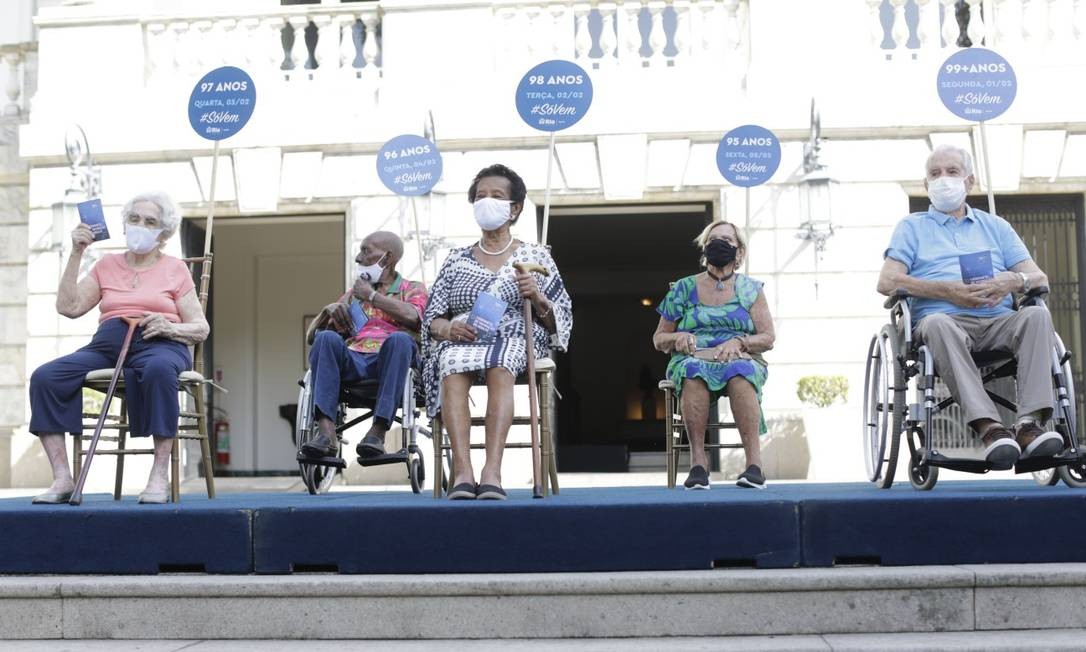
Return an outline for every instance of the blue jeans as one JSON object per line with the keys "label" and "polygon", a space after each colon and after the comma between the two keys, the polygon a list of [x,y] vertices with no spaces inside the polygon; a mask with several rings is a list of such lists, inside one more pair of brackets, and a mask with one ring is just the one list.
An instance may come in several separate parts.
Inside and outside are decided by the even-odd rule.
{"label": "blue jeans", "polygon": [[391,424],[397,409],[402,404],[404,385],[408,372],[415,363],[417,348],[413,339],[405,332],[392,333],[382,344],[378,353],[364,354],[349,349],[341,336],[333,330],[317,331],[309,356],[314,403],[320,415],[335,419],[342,384],[351,384],[366,380],[376,379],[379,383],[374,417],[384,420],[386,425]]}

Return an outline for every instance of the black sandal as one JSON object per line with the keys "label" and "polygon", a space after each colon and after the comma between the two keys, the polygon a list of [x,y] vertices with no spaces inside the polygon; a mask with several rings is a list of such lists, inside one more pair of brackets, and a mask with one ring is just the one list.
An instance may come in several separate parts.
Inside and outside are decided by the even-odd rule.
{"label": "black sandal", "polygon": [[477,484],[465,482],[454,486],[448,495],[448,500],[473,500],[477,498]]}
{"label": "black sandal", "polygon": [[507,496],[506,492],[500,486],[487,484],[483,484],[478,487],[478,491],[476,497],[480,500],[506,500]]}

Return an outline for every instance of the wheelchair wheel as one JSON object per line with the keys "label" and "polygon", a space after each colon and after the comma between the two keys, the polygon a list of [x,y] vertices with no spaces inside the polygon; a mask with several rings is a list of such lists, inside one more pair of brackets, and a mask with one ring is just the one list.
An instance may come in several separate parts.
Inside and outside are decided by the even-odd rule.
{"label": "wheelchair wheel", "polygon": [[[307,371],[303,384],[299,392],[298,406],[297,435],[296,439],[300,450],[302,445],[314,438],[318,432],[318,428],[314,413],[313,399],[310,384],[310,372]],[[338,469],[330,467],[299,462],[299,469],[303,483],[311,495],[323,494],[328,491],[335,478]]]}
{"label": "wheelchair wheel", "polygon": [[425,480],[425,463],[421,451],[417,451],[410,455],[408,463],[408,475],[413,493],[420,494]]}
{"label": "wheelchair wheel", "polygon": [[[1081,451],[1083,443],[1081,438],[1077,433],[1077,418],[1074,381],[1070,360],[1066,355],[1066,350],[1061,338],[1056,333],[1056,354],[1060,360],[1066,359],[1061,368],[1062,373],[1066,386],[1066,393],[1070,400],[1068,408],[1063,411],[1059,405],[1058,392],[1056,394],[1056,404],[1061,413],[1054,415],[1055,429],[1065,437],[1065,443],[1074,439],[1077,449]],[[1058,479],[1063,480],[1066,485],[1073,488],[1086,488],[1086,463],[1078,462],[1063,466],[1057,467],[1050,484],[1055,484]]]}
{"label": "wheelchair wheel", "polygon": [[[938,480],[939,468],[932,466],[921,467],[920,462],[922,458],[924,442],[922,432],[917,428],[910,429],[909,440],[910,455],[909,476],[910,484],[917,490],[926,491],[932,489]],[[915,446],[913,440],[914,436],[916,440]]]}
{"label": "wheelchair wheel", "polygon": [[863,427],[863,440],[865,464],[868,478],[880,488],[889,488],[892,484],[896,469],[904,418],[906,412],[905,397],[906,382],[902,365],[902,344],[894,326],[887,324],[872,339],[869,346],[865,374],[865,401]]}
{"label": "wheelchair wheel", "polygon": [[1082,488],[1086,487],[1086,463],[1080,462],[1063,466],[1057,467],[1057,476],[1067,485],[1072,488]]}

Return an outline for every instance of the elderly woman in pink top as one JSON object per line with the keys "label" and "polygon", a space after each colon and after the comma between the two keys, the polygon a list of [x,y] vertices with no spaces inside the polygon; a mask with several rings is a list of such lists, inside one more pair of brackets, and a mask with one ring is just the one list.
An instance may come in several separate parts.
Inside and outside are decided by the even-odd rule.
{"label": "elderly woman in pink top", "polygon": [[74,320],[97,306],[100,313],[99,326],[89,345],[41,366],[32,375],[30,385],[31,410],[30,431],[39,437],[52,467],[54,482],[47,491],[33,499],[36,504],[66,503],[75,487],[68,463],[64,433],[82,434],[82,383],[89,370],[115,367],[127,328],[121,316],[142,315],[123,367],[130,435],[154,438],[154,460],[146,488],[139,496],[140,503],[164,503],[168,500],[167,471],[171,447],[178,430],[178,375],[193,366],[188,346],[205,340],[209,331],[186,263],[161,252],[164,244],[178,229],[181,218],[175,203],[164,193],[142,193],[130,199],[123,211],[126,252],[104,255],[81,280],[76,281],[85,250],[95,239],[89,227],[80,223],[72,233],[73,248],[59,283],[56,306],[59,313]]}

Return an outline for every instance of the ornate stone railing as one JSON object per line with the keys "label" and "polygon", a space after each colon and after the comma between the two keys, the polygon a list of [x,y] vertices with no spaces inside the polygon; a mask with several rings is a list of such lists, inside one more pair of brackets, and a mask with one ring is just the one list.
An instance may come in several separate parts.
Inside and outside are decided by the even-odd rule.
{"label": "ornate stone railing", "polygon": [[18,117],[26,114],[28,105],[29,58],[36,51],[36,44],[30,43],[0,45],[0,78],[4,95],[0,95],[0,117]]}
{"label": "ornate stone railing", "polygon": [[1061,52],[1086,52],[1086,1],[1080,0],[866,0],[870,12],[871,44],[889,59],[917,58],[926,54],[946,53],[960,47],[982,46],[1003,51],[1017,51],[1037,56],[1057,56]]}
{"label": "ornate stone railing", "polygon": [[288,80],[311,80],[335,76],[348,78],[375,79],[381,77],[381,40],[380,7],[377,3],[351,3],[339,5],[317,5],[285,6],[272,13],[193,16],[189,15],[141,17],[144,34],[146,70],[148,81],[164,76],[198,73],[228,63],[245,66],[252,73],[278,71]]}
{"label": "ornate stone railing", "polygon": [[571,59],[592,67],[658,68],[706,63],[718,65],[742,59],[742,66],[749,59],[748,0],[665,0],[601,2],[540,2],[500,0],[494,3],[496,26],[504,36],[503,51],[498,54],[502,61],[517,65],[550,57]]}

